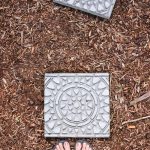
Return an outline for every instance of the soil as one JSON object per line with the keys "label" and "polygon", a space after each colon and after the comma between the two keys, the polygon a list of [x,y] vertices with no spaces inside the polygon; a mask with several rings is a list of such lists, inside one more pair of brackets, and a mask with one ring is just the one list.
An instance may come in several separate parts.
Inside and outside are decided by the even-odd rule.
{"label": "soil", "polygon": [[[150,119],[145,119],[129,123],[122,122],[136,119],[150,115],[150,106],[149,99],[140,102],[133,106],[130,106],[130,102],[136,98],[141,96],[150,90],[150,0],[117,0],[112,16],[110,20],[104,20],[100,18],[80,11],[54,4],[51,0],[0,0],[0,150],[51,150],[53,146],[59,139],[45,139],[43,127],[43,94],[44,74],[54,72],[109,72],[111,76],[111,137],[107,139],[86,139],[92,145],[94,150],[150,150]],[[68,139],[73,146],[75,143],[76,139]]]}

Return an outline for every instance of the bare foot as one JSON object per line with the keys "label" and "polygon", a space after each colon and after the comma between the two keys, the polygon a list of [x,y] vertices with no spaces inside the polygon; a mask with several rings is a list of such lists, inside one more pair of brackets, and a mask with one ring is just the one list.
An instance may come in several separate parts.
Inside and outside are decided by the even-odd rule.
{"label": "bare foot", "polygon": [[76,149],[74,150],[92,150],[92,149],[89,144],[85,142],[81,143],[82,142],[77,142],[76,145]]}
{"label": "bare foot", "polygon": [[61,143],[61,142],[57,144],[55,150],[70,150],[70,144],[67,142]]}

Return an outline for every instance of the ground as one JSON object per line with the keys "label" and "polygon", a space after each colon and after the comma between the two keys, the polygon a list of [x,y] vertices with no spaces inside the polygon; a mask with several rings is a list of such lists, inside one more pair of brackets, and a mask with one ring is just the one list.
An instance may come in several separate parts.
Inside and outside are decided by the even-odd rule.
{"label": "ground", "polygon": [[[139,103],[134,106],[130,106],[130,102],[136,98],[144,94],[150,90],[150,0],[117,0],[113,14],[110,20],[104,20],[98,17],[69,8],[54,4],[51,0],[1,0],[0,5],[0,89],[0,150],[50,150],[57,139],[45,139],[43,128],[43,98],[44,74],[52,72],[109,72],[111,76],[111,137],[108,139],[86,139],[92,145],[95,150],[150,150],[150,123],[149,119],[140,120],[133,123],[122,123],[125,121],[136,119],[150,115],[150,107],[149,100],[145,100]],[[76,140],[74,139],[69,139],[73,146]]]}

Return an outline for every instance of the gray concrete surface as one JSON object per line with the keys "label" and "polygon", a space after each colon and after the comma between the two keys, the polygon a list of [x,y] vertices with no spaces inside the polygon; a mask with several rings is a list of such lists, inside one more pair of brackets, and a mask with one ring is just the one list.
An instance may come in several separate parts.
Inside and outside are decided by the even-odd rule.
{"label": "gray concrete surface", "polygon": [[113,10],[113,8],[115,4],[116,0],[54,0],[55,3],[58,3],[62,5],[68,6],[73,8],[78,9],[85,12],[90,13],[94,15],[100,16],[100,17],[108,19],[110,18]]}
{"label": "gray concrete surface", "polygon": [[67,74],[63,73],[58,74],[53,73],[51,74],[45,74],[45,81],[44,104],[45,102],[44,109],[45,131],[45,137],[82,137],[86,138],[93,137],[109,137],[110,133],[110,119],[109,96],[109,74],[105,73],[74,73]]}

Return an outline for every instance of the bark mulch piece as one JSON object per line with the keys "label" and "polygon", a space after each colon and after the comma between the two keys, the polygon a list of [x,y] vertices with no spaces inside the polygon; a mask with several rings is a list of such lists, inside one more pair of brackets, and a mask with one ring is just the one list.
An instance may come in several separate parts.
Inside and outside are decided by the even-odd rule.
{"label": "bark mulch piece", "polygon": [[[131,106],[130,102],[150,91],[150,4],[149,0],[138,0],[134,1],[128,0],[117,0],[111,20],[105,20],[67,7],[59,6],[48,0],[6,0],[0,2],[0,89],[0,150],[20,150],[24,149],[33,150],[50,150],[57,139],[45,139],[43,127],[43,110],[44,100],[43,96],[44,82],[44,74],[48,72],[109,72],[111,75],[111,138],[107,139],[88,139],[88,142],[92,145],[94,149],[111,150],[150,150],[150,123],[149,118],[123,124],[123,122],[140,118],[145,117],[150,115],[150,107],[148,99]],[[69,139],[74,146],[76,139]]]}

